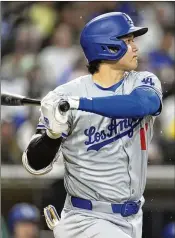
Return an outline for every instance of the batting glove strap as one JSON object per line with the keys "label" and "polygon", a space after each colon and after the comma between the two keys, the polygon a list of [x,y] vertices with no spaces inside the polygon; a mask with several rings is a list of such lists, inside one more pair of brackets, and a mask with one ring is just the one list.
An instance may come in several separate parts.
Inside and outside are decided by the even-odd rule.
{"label": "batting glove strap", "polygon": [[59,224],[60,218],[58,215],[58,214],[54,206],[50,205],[48,205],[48,206],[44,208],[44,214],[47,225],[49,228],[50,229],[52,230]]}

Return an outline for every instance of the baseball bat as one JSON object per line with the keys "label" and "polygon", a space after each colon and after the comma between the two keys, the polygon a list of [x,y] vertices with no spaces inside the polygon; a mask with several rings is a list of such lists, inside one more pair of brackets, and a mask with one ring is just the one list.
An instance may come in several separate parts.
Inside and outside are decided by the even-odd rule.
{"label": "baseball bat", "polygon": [[[1,95],[1,105],[6,106],[16,106],[29,105],[33,105],[40,106],[41,104],[41,100],[37,99],[28,98],[24,96],[19,95],[15,94],[3,93]],[[65,112],[69,110],[70,108],[70,107],[69,103],[65,100],[61,100],[58,106],[60,111]]]}

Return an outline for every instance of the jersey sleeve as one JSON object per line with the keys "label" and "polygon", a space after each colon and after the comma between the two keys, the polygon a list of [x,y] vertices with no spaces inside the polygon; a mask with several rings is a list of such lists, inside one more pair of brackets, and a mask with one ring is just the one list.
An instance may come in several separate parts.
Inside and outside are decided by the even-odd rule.
{"label": "jersey sleeve", "polygon": [[161,104],[159,111],[155,114],[155,116],[159,115],[162,109],[162,96],[163,98],[161,83],[157,76],[152,73],[148,72],[145,72],[138,74],[138,76],[135,81],[133,87],[132,91],[136,89],[137,88],[148,88],[154,90],[158,96],[160,100]]}

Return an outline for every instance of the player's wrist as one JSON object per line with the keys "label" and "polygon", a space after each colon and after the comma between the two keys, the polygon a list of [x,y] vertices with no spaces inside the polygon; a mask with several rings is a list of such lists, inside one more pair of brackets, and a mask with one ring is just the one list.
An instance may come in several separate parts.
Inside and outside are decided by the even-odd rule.
{"label": "player's wrist", "polygon": [[57,139],[61,137],[61,133],[55,133],[50,130],[47,129],[46,132],[47,136],[52,139]]}

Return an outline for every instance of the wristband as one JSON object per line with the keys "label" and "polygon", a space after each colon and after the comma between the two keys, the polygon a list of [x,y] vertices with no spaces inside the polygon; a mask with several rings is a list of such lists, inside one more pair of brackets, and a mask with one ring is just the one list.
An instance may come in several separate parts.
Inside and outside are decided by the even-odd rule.
{"label": "wristband", "polygon": [[57,139],[61,137],[61,134],[58,134],[54,133],[47,129],[46,132],[47,136],[52,139]]}

